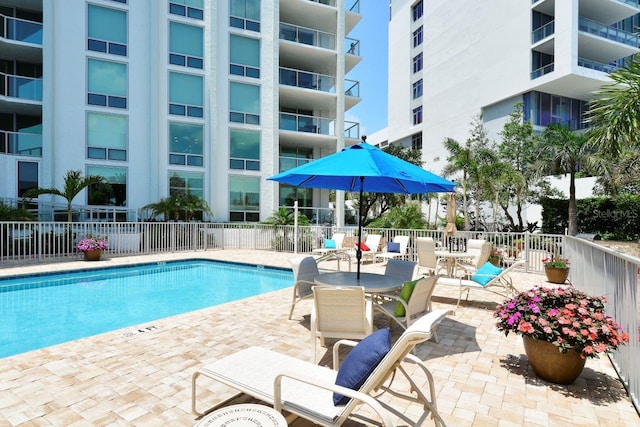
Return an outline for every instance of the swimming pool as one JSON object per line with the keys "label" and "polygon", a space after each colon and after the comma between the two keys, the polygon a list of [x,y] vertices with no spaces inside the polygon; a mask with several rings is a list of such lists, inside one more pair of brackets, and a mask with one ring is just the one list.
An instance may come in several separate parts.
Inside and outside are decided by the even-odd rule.
{"label": "swimming pool", "polygon": [[292,286],[293,276],[289,270],[258,266],[201,260],[149,264],[76,272],[38,275],[0,280],[0,358],[163,318]]}

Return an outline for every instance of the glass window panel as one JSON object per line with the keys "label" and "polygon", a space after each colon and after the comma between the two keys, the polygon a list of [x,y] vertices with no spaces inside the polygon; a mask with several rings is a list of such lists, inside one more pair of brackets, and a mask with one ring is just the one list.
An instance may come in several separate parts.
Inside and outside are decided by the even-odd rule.
{"label": "glass window panel", "polygon": [[169,194],[179,196],[189,194],[195,195],[200,197],[204,197],[204,173],[192,172],[173,171],[169,179]]}
{"label": "glass window panel", "polygon": [[230,110],[235,111],[256,114],[260,113],[260,86],[251,85],[235,82],[230,82]]}
{"label": "glass window panel", "polygon": [[126,161],[126,150],[114,149],[109,149],[108,154],[109,160],[120,161]]}
{"label": "glass window panel", "polygon": [[185,165],[186,161],[186,155],[170,154],[169,159],[169,163],[175,165]]}
{"label": "glass window panel", "polygon": [[182,24],[175,22],[170,22],[170,52],[180,53],[185,55],[199,57],[203,57],[203,29],[200,27]]}
{"label": "glass window panel", "polygon": [[94,93],[111,95],[125,97],[127,96],[127,68],[126,64],[105,61],[94,59],[88,59],[88,88],[90,93]]}
{"label": "glass window panel", "polygon": [[109,185],[97,184],[89,187],[88,196],[88,203],[94,205],[126,206],[126,193],[127,169],[123,168],[99,166],[88,166],[86,175],[95,175],[102,176]]}
{"label": "glass window panel", "polygon": [[107,42],[103,41],[94,40],[90,39],[89,41],[88,39],[88,49],[94,51],[102,52],[106,53],[107,51]]}
{"label": "glass window panel", "polygon": [[171,122],[169,125],[169,151],[173,153],[197,154],[199,155],[203,155],[203,126],[183,123]]}
{"label": "glass window panel", "polygon": [[260,0],[246,0],[246,18],[256,21],[260,21]]}
{"label": "glass window panel", "polygon": [[20,161],[18,164],[18,196],[21,197],[29,190],[38,187],[38,163],[34,162],[24,162]]}
{"label": "glass window panel", "polygon": [[256,131],[234,129],[230,129],[230,157],[235,158],[258,160],[260,159],[260,132]]}
{"label": "glass window panel", "polygon": [[199,167],[203,166],[203,158],[200,156],[188,156],[187,159],[187,164],[190,166],[199,166]]}
{"label": "glass window panel", "polygon": [[230,176],[229,178],[230,200],[230,210],[259,210],[260,179],[256,177]]}
{"label": "glass window panel", "polygon": [[188,59],[187,57],[187,65],[188,67],[202,69],[203,67],[203,60],[198,58],[189,57]]}
{"label": "glass window panel", "polygon": [[255,67],[260,67],[260,41],[256,39],[231,34],[230,39],[230,63],[239,64]]}
{"label": "glass window panel", "polygon": [[230,162],[230,169],[243,170],[244,170],[245,166],[245,162],[242,160],[231,159]]}
{"label": "glass window panel", "polygon": [[172,3],[188,6],[191,7],[201,8],[201,10],[204,6],[204,0],[170,0],[171,4]]}
{"label": "glass window panel", "polygon": [[169,74],[170,86],[170,102],[180,104],[203,106],[203,80],[201,76],[190,75],[181,73],[171,72]]}
{"label": "glass window panel", "polygon": [[126,12],[118,10],[101,7],[89,4],[88,7],[88,37],[103,40],[111,41],[122,44],[127,44],[127,16]]}
{"label": "glass window panel", "polygon": [[88,150],[88,158],[97,159],[106,159],[106,154],[107,150],[103,148],[97,148],[89,147]]}
{"label": "glass window panel", "polygon": [[128,128],[128,124],[127,117],[125,116],[89,112],[87,115],[87,145],[90,147],[99,147],[125,149],[127,148]]}

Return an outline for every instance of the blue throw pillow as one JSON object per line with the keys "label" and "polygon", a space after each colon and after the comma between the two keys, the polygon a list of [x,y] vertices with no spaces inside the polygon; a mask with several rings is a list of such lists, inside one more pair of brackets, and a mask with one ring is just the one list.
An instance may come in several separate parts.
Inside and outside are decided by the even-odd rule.
{"label": "blue throw pillow", "polygon": [[503,271],[501,268],[495,266],[489,262],[487,262],[482,266],[478,269],[474,275],[472,275],[471,280],[475,281],[483,286],[487,286],[487,283],[497,276]]}
{"label": "blue throw pillow", "polygon": [[[369,335],[356,345],[349,353],[340,367],[337,376],[335,384],[355,390],[359,389],[389,351],[391,347],[390,332],[390,328],[384,328],[377,331]],[[335,406],[348,404],[350,398],[334,392],[333,399]]]}
{"label": "blue throw pillow", "polygon": [[331,239],[325,239],[324,242],[324,248],[329,249],[334,249],[336,248],[336,244],[335,240]]}
{"label": "blue throw pillow", "polygon": [[400,243],[388,242],[387,245],[387,252],[401,253],[400,252]]}

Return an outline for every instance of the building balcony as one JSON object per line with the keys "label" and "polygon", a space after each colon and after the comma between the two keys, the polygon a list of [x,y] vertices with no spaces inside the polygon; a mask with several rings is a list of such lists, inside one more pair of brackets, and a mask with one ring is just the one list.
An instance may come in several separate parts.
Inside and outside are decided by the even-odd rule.
{"label": "building balcony", "polygon": [[555,30],[555,20],[548,23],[537,29],[532,32],[532,43],[534,44],[549,37],[553,35]]}
{"label": "building balcony", "polygon": [[279,129],[286,131],[300,132],[330,136],[335,136],[335,132],[334,127],[335,121],[334,119],[290,113],[280,113],[280,120]]}
{"label": "building balcony", "polygon": [[639,45],[639,36],[622,30],[611,27],[584,17],[579,17],[579,31],[585,32],[605,39],[637,48]]}
{"label": "building balcony", "polygon": [[32,21],[6,16],[0,14],[0,36],[5,39],[14,41],[42,46],[42,39],[43,23]]}
{"label": "building balcony", "polygon": [[297,70],[289,68],[280,67],[280,72],[279,83],[282,85],[292,86],[304,89],[308,89],[330,93],[335,93],[335,79],[333,76]]}
{"label": "building balcony", "polygon": [[281,23],[279,38],[286,41],[308,45],[331,50],[335,50],[336,46],[336,38],[334,34],[295,25],[285,23]]}
{"label": "building balcony", "polygon": [[635,54],[640,52],[639,46],[640,42],[639,36],[583,17],[579,17],[578,46],[578,56],[589,60],[606,64]]}
{"label": "building balcony", "polygon": [[606,73],[610,73],[620,68],[616,65],[606,64],[579,57],[578,60],[578,66]]}
{"label": "building balcony", "polygon": [[554,63],[552,63],[536,69],[531,72],[531,80],[535,79],[552,72],[554,71]]}
{"label": "building balcony", "polygon": [[24,156],[38,157],[42,157],[42,135],[38,134],[3,131],[0,131],[0,154],[8,154]]}
{"label": "building balcony", "polygon": [[42,101],[42,79],[1,73],[0,71],[0,96],[31,101]]}

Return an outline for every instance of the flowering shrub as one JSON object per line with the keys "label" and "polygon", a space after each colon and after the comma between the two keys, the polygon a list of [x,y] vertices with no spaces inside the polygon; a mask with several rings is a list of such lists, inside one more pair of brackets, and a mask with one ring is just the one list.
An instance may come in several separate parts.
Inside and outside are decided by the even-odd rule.
{"label": "flowering shrub", "polygon": [[502,258],[503,254],[501,250],[497,248],[492,248],[489,255],[489,259],[495,259],[499,260]]}
{"label": "flowering shrub", "polygon": [[580,353],[581,357],[597,357],[602,353],[628,342],[629,337],[613,319],[604,313],[605,297],[594,297],[575,289],[535,287],[531,290],[518,293],[512,298],[497,306],[493,316],[497,318],[496,328],[507,335],[511,332],[551,343],[557,346],[559,351],[566,354],[571,350]]}
{"label": "flowering shrub", "polygon": [[90,235],[83,238],[76,244],[76,248],[80,251],[84,252],[87,251],[99,249],[103,249],[103,250],[108,248],[108,243],[106,238],[92,237]]}
{"label": "flowering shrub", "polygon": [[542,259],[542,263],[543,263],[545,267],[554,268],[559,268],[564,269],[569,268],[570,261],[568,260],[569,259],[556,257],[554,255],[554,257]]}

